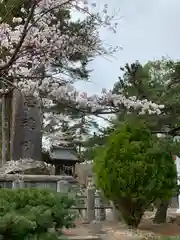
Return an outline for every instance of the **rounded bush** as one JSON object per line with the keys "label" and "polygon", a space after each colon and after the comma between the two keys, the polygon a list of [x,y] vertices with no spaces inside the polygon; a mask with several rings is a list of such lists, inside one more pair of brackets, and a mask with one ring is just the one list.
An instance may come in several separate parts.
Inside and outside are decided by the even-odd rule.
{"label": "rounded bush", "polygon": [[13,240],[20,239],[18,240],[25,239],[50,239],[58,239],[59,229],[62,229],[64,227],[72,227],[73,225],[74,216],[72,214],[69,210],[74,202],[67,197],[54,192],[48,190],[34,189],[0,189],[0,234],[3,238],[7,240],[9,239]]}
{"label": "rounded bush", "polygon": [[172,192],[176,185],[176,171],[174,162],[172,160],[172,156],[163,145],[161,141],[156,136],[152,135],[146,126],[146,124],[140,121],[134,121],[132,122],[125,122],[118,127],[108,138],[106,143],[102,148],[98,149],[94,161],[94,165],[93,167],[95,174],[97,186],[102,189],[106,197],[114,202],[119,210],[124,220],[129,226],[136,227],[138,226],[145,210],[157,199],[167,199],[172,196]]}

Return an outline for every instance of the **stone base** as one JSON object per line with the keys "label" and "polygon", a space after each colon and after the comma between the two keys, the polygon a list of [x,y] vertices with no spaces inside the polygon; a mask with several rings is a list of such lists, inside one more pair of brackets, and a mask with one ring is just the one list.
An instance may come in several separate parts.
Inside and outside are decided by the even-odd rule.
{"label": "stone base", "polygon": [[180,210],[179,207],[176,211],[176,214],[180,215]]}
{"label": "stone base", "polygon": [[102,232],[102,222],[98,221],[92,221],[90,225],[91,232],[94,234],[101,234]]}
{"label": "stone base", "polygon": [[99,236],[87,235],[89,236],[68,236],[67,239],[72,240],[101,240],[101,237]]}

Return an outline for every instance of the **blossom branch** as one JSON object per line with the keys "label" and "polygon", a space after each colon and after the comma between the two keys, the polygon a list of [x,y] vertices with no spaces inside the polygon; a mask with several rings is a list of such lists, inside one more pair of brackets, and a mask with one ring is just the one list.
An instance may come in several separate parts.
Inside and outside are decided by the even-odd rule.
{"label": "blossom branch", "polygon": [[24,41],[26,37],[28,30],[28,26],[33,16],[33,14],[37,4],[37,2],[38,1],[34,0],[34,2],[31,8],[26,21],[24,25],[24,28],[20,39],[18,44],[17,45],[15,50],[9,61],[5,64],[1,66],[0,67],[0,71],[6,70],[7,69],[12,65],[15,60],[17,55],[19,52],[20,48],[21,48]]}
{"label": "blossom branch", "polygon": [[8,88],[1,88],[0,91],[0,96],[6,95],[7,94],[11,92],[15,89],[17,89],[22,95],[21,90],[22,89],[18,89],[20,88],[12,82],[6,78],[0,77],[0,81]]}
{"label": "blossom branch", "polygon": [[[34,25],[40,20],[41,20],[41,18],[52,11],[56,9],[65,6],[63,5],[71,4],[69,3],[73,0],[67,0],[67,2],[62,3],[53,7],[49,9],[48,9],[42,13],[40,17],[35,20],[33,25]],[[30,27],[29,25],[28,32],[32,26],[32,24]]]}

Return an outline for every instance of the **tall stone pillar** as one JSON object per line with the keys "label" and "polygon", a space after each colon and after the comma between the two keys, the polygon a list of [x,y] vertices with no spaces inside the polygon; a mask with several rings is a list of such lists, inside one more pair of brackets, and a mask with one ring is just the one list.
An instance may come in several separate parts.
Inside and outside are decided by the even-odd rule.
{"label": "tall stone pillar", "polygon": [[106,218],[106,209],[104,208],[104,204],[102,200],[102,194],[101,190],[96,190],[95,195],[96,196],[95,201],[95,205],[96,209],[95,214],[97,222],[98,221],[104,221]]}
{"label": "tall stone pillar", "polygon": [[16,160],[28,158],[33,160],[40,161],[41,160],[42,146],[42,133],[41,129],[42,125],[42,116],[41,112],[40,101],[39,101],[33,97],[28,97],[24,96],[17,90],[15,90],[13,98],[13,104],[12,102],[13,107],[12,118],[11,141],[11,160]]}
{"label": "tall stone pillar", "polygon": [[93,188],[87,188],[87,193],[86,191],[87,197],[86,201],[87,213],[87,220],[90,224],[95,218],[95,189]]}
{"label": "tall stone pillar", "polygon": [[[180,159],[177,155],[176,157],[176,161],[175,161],[177,173],[177,183],[179,187],[180,184]],[[178,192],[178,207],[176,213],[180,214],[180,195]]]}

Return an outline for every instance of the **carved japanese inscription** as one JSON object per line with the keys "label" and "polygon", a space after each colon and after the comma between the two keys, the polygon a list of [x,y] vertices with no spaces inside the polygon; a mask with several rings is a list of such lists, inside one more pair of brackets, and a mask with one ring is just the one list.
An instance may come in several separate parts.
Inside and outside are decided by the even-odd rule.
{"label": "carved japanese inscription", "polygon": [[25,97],[24,100],[24,107],[27,108],[31,108],[39,106],[38,105],[36,99],[32,97]]}
{"label": "carved japanese inscription", "polygon": [[33,144],[31,140],[27,140],[23,142],[21,142],[21,144],[23,151],[26,151],[24,152],[31,150],[33,146]]}
{"label": "carved japanese inscription", "polygon": [[13,106],[13,115],[14,117],[12,123],[12,127],[13,129],[11,139],[11,159],[15,160],[19,160],[21,158],[30,158],[36,160],[41,160],[42,133],[41,130],[42,122],[42,118],[40,108],[40,104],[37,99],[36,99],[32,97],[27,97],[25,98],[21,93],[17,91],[14,95]]}
{"label": "carved japanese inscription", "polygon": [[21,123],[21,127],[28,128],[32,130],[35,130],[36,128],[36,120],[32,117],[24,117],[23,119],[22,117]]}

